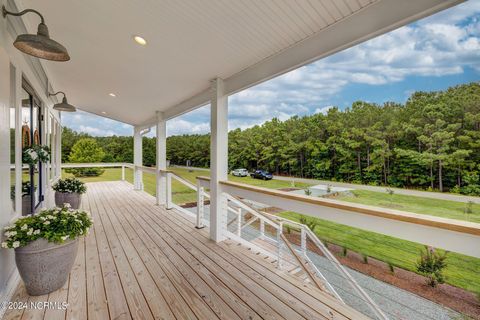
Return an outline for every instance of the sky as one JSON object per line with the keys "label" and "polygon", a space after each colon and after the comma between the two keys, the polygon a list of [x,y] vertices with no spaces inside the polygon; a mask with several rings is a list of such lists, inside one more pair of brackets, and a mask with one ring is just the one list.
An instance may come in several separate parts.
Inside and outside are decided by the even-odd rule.
{"label": "sky", "polygon": [[[480,0],[470,0],[464,3],[325,58],[243,91],[229,97],[229,130],[239,128],[244,129],[264,122],[276,117],[283,121],[295,115],[307,115],[317,113],[326,113],[333,105],[343,109],[359,100],[381,104],[388,101],[404,103],[414,91],[425,91],[442,90],[454,85],[476,81],[480,81]],[[95,136],[132,135],[133,130],[132,126],[80,111],[72,114],[68,113],[62,114],[62,124],[79,132],[85,132]],[[167,135],[192,134],[209,133],[210,107],[205,106],[167,122]]]}

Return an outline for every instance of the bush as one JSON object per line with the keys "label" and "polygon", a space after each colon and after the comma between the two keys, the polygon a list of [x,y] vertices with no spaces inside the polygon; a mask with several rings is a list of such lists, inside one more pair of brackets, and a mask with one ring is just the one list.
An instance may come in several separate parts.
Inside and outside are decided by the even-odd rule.
{"label": "bush", "polygon": [[419,260],[417,261],[416,268],[419,273],[427,277],[426,283],[430,286],[435,287],[439,284],[444,283],[443,269],[447,266],[446,260],[447,256],[447,252],[441,254],[432,247],[425,246],[425,251],[421,251]]}
{"label": "bush", "polygon": [[300,215],[299,221],[300,223],[306,225],[313,233],[318,223],[319,222],[315,219],[310,219],[308,218],[304,215]]}
{"label": "bush", "polygon": [[56,182],[52,187],[54,191],[65,193],[78,193],[82,194],[86,192],[86,188],[85,183],[84,183],[78,179],[74,178],[67,178],[65,179],[61,179]]}
{"label": "bush", "polygon": [[393,275],[395,272],[394,265],[393,264],[389,262],[388,265],[390,271]]}
{"label": "bush", "polygon": [[[101,147],[97,143],[95,139],[89,138],[84,138],[77,141],[72,148],[71,152],[69,156],[69,161],[73,163],[97,163],[103,161],[105,153]],[[66,169],[66,172],[71,173],[76,177],[89,176],[98,176],[102,174],[104,170],[100,168],[76,168],[72,169]]]}
{"label": "bush", "polygon": [[62,243],[69,239],[75,239],[86,234],[93,223],[93,220],[87,212],[83,211],[72,210],[67,206],[64,207],[41,211],[39,214],[26,216],[20,218],[11,225],[5,228],[5,240],[1,245],[2,248],[16,248],[25,246],[38,239],[43,238],[49,242]]}

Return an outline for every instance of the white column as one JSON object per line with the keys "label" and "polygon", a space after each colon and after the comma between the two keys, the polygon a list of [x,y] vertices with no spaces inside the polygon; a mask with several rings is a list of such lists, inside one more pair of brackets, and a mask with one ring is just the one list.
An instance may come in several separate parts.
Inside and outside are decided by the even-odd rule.
{"label": "white column", "polygon": [[14,87],[15,91],[15,120],[16,124],[15,141],[15,210],[17,215],[22,215],[22,149],[23,151],[22,144],[22,100],[21,94],[22,82],[22,75],[21,70],[16,68],[15,71]]}
{"label": "white column", "polygon": [[218,181],[227,180],[228,162],[228,97],[224,91],[224,84],[222,79],[217,78],[211,82],[211,175],[211,184],[210,223],[210,238],[218,243],[224,239],[224,230],[226,230],[227,208],[227,201],[223,193],[222,186]]}
{"label": "white column", "polygon": [[166,205],[166,191],[167,183],[165,175],[160,174],[160,170],[166,170],[167,165],[166,160],[166,120],[165,120],[162,112],[157,111],[156,138],[156,205]]}
{"label": "white column", "polygon": [[134,127],[134,189],[137,190],[143,190],[143,174],[141,170],[136,167],[138,166],[142,166],[143,165],[143,161],[142,138],[141,129],[138,127]]}

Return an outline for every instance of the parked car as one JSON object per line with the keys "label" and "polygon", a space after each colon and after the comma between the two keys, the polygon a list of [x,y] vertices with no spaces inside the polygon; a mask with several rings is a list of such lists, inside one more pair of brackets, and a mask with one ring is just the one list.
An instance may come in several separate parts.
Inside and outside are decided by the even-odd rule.
{"label": "parked car", "polygon": [[248,176],[248,170],[243,168],[239,168],[241,169],[236,169],[232,171],[232,174],[233,176],[244,177]]}
{"label": "parked car", "polygon": [[255,171],[251,173],[251,177],[257,179],[267,180],[271,180],[273,178],[272,174],[264,170],[255,170]]}

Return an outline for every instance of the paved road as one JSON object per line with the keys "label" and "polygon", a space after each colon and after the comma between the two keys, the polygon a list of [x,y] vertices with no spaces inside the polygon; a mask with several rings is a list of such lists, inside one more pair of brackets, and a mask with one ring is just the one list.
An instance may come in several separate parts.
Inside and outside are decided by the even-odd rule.
{"label": "paved road", "polygon": [[[430,198],[435,199],[448,200],[466,203],[470,201],[480,204],[480,197],[468,196],[447,193],[433,192],[414,190],[396,188],[392,188],[395,192],[395,194],[407,195],[412,196]],[[386,193],[386,187],[374,186],[336,182],[321,180],[300,178],[280,176],[274,176],[274,179],[307,183],[318,184],[329,184],[336,187],[342,187],[354,189],[381,192]]]}
{"label": "paved road", "polygon": [[[449,193],[431,192],[426,191],[412,190],[396,188],[390,188],[394,190],[396,194],[406,195],[429,198],[435,199],[448,200],[467,203],[467,202],[471,201],[475,203],[480,204],[480,197],[468,196],[453,194]],[[308,183],[315,184],[329,184],[333,186],[340,187],[379,192],[385,192],[386,187],[373,186],[327,181],[323,180],[311,179],[292,177],[278,176],[274,176],[274,179],[282,180],[287,181],[292,181]],[[203,168],[180,166],[175,166],[175,167],[194,170],[211,171],[207,168]]]}

